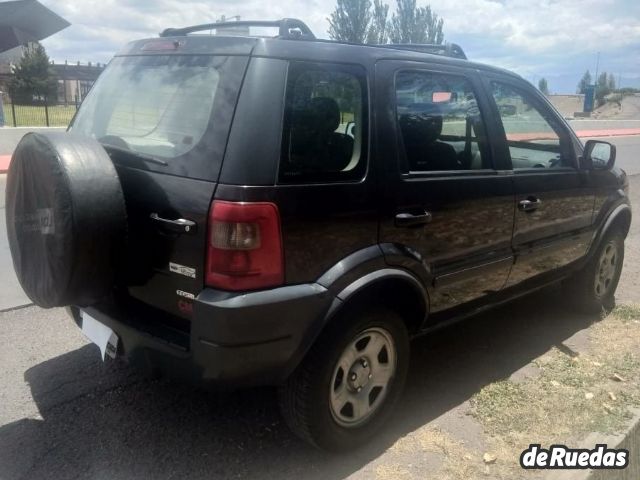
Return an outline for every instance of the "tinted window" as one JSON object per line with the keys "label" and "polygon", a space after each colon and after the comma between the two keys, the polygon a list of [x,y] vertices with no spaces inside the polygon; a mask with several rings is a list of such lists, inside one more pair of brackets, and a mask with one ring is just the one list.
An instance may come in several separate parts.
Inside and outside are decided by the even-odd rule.
{"label": "tinted window", "polygon": [[296,63],[291,63],[287,88],[282,155],[280,170],[280,181],[292,183],[306,182],[344,181],[362,178],[366,167],[366,135],[367,131],[366,112],[366,86],[364,70],[357,67]]}
{"label": "tinted window", "polygon": [[409,71],[398,73],[395,81],[397,109],[397,120],[401,137],[402,151],[405,155],[409,171],[447,171],[484,169],[491,168],[483,123],[474,92],[468,80],[458,76],[436,73]]}
{"label": "tinted window", "polygon": [[541,168],[539,169],[573,166],[570,141],[564,134],[551,113],[538,106],[528,93],[519,90],[509,85],[498,82],[492,82],[492,90],[501,118],[510,152],[513,169]]}

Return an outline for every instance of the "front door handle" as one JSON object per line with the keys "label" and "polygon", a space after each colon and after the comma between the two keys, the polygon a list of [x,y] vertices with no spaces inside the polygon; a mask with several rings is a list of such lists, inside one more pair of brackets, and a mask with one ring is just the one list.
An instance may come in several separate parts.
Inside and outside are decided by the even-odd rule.
{"label": "front door handle", "polygon": [[398,213],[395,217],[395,223],[396,227],[412,227],[424,225],[430,223],[432,219],[431,213],[425,211],[422,213],[417,214],[407,213]]}
{"label": "front door handle", "polygon": [[525,212],[531,212],[536,210],[540,207],[542,202],[539,198],[531,196],[524,200],[521,200],[518,204],[518,210]]}
{"label": "front door handle", "polygon": [[165,229],[172,232],[181,233],[194,234],[197,230],[197,226],[196,222],[189,220],[181,218],[173,220],[167,219],[161,217],[156,213],[151,213],[150,218],[153,222],[158,224]]}

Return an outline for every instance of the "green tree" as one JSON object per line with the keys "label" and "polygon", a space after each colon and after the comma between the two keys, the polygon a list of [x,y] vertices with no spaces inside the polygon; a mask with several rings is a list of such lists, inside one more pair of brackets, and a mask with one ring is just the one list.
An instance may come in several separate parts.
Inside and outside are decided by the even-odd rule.
{"label": "green tree", "polygon": [[8,84],[8,91],[13,101],[30,103],[54,98],[57,93],[57,80],[50,66],[49,58],[43,46],[37,42],[28,45],[20,63],[13,68],[13,74]]}
{"label": "green tree", "polygon": [[364,43],[367,38],[372,17],[370,0],[337,0],[337,4],[335,10],[331,14],[328,20],[330,25],[328,33],[331,39],[347,42],[360,43]]}
{"label": "green tree", "polygon": [[443,43],[444,38],[443,31],[443,20],[436,14],[432,11],[430,6],[422,7],[417,7],[416,0],[397,0],[397,9],[391,18],[390,39],[391,43],[426,43],[439,44]]}
{"label": "green tree", "polygon": [[591,84],[592,80],[591,74],[590,73],[588,69],[584,74],[578,85],[577,91],[581,94],[584,94],[586,90],[586,87]]}
{"label": "green tree", "polygon": [[389,29],[389,22],[388,18],[389,4],[383,4],[381,0],[374,0],[371,24],[367,36],[367,43],[372,44],[384,44],[388,43]]}
{"label": "green tree", "polygon": [[605,98],[611,91],[609,87],[609,76],[606,72],[602,72],[598,77],[597,81],[595,94],[597,106],[602,106],[605,102]]}
{"label": "green tree", "polygon": [[538,84],[538,88],[543,94],[547,95],[549,94],[548,83],[546,79],[547,78],[542,77],[539,81]]}

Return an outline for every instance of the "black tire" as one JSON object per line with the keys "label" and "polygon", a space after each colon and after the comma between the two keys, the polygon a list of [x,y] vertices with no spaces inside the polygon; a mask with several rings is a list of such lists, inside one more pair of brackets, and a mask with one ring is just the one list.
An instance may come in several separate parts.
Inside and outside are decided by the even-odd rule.
{"label": "black tire", "polygon": [[[577,309],[586,313],[601,313],[610,311],[615,305],[615,294],[621,274],[624,260],[624,235],[619,229],[613,229],[606,233],[596,251],[585,267],[574,275],[566,282],[570,291],[572,304]],[[601,272],[603,257],[611,249],[615,249],[615,265],[612,269],[610,278],[602,278]]]}
{"label": "black tire", "polygon": [[86,305],[96,302],[108,293],[114,282],[119,255],[125,239],[126,227],[126,211],[122,189],[114,166],[102,146],[95,140],[65,132],[27,133],[19,143],[13,155],[8,174],[6,192],[6,214],[8,238],[16,274],[24,291],[35,304],[46,308],[70,305]]}
{"label": "black tire", "polygon": [[[315,446],[328,451],[343,452],[354,449],[370,440],[373,435],[381,426],[389,416],[403,389],[409,362],[409,339],[406,327],[401,317],[396,313],[386,308],[382,308],[344,314],[330,324],[318,339],[301,364],[279,391],[280,408],[286,422],[293,432],[306,441]],[[363,333],[370,331],[388,332],[395,347],[396,366],[394,374],[388,384],[388,389],[375,410],[357,426],[346,427],[339,424],[332,410],[330,396],[338,361],[347,347]]]}

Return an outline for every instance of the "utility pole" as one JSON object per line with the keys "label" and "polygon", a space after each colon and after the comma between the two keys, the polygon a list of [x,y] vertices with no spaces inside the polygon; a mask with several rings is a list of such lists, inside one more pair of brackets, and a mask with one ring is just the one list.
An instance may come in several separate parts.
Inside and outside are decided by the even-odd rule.
{"label": "utility pole", "polygon": [[598,86],[598,75],[599,65],[600,53],[598,50],[597,55],[597,57],[595,75],[593,93],[592,101],[594,108],[597,106],[596,103],[597,94]]}

